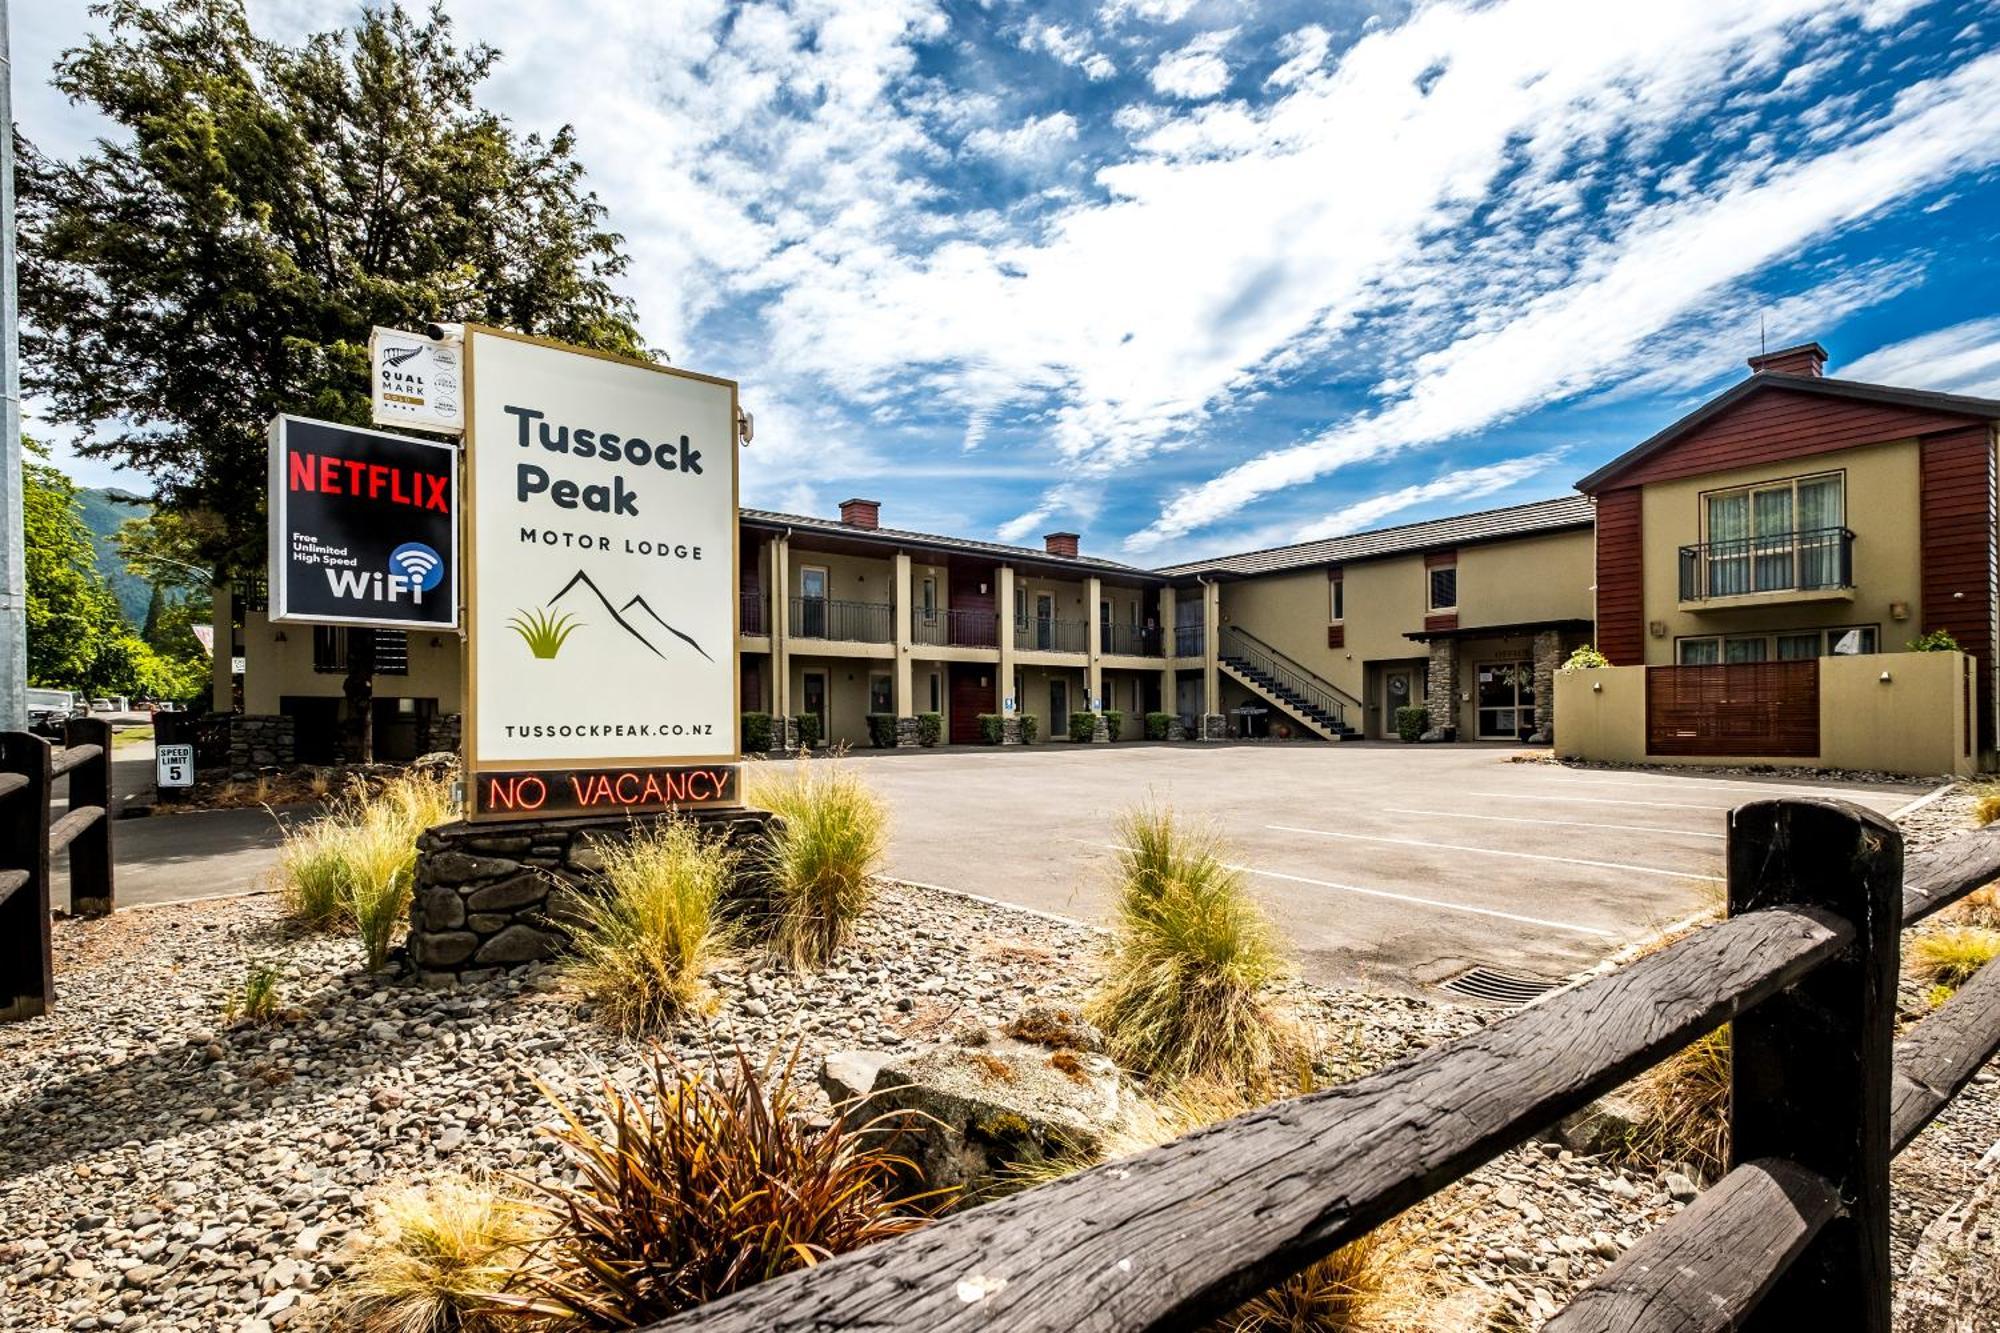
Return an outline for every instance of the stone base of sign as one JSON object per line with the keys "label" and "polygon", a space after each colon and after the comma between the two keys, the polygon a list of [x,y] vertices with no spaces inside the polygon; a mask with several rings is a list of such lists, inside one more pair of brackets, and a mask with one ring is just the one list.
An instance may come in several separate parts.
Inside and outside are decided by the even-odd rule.
{"label": "stone base of sign", "polygon": [[295,721],[292,717],[279,715],[245,715],[229,715],[229,766],[231,777],[238,780],[248,780],[256,777],[259,771],[292,766],[296,761]]}
{"label": "stone base of sign", "polygon": [[[662,816],[617,816],[481,824],[453,823],[429,830],[418,839],[418,858],[407,950],[416,980],[438,988],[553,957],[562,950],[565,922],[572,921],[579,896],[600,892],[601,844],[622,841]],[[775,816],[760,809],[686,811],[704,833],[748,854]]]}
{"label": "stone base of sign", "polygon": [[1201,738],[1205,740],[1222,740],[1228,738],[1228,719],[1226,715],[1218,713],[1211,713],[1200,716]]}
{"label": "stone base of sign", "polygon": [[919,748],[921,744],[917,719],[909,717],[907,718],[898,718],[896,722],[896,748]]}

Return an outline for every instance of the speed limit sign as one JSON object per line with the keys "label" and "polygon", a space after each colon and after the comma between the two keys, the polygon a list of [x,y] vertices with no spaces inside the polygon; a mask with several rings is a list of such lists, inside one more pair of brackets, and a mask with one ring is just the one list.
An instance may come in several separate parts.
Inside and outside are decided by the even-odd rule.
{"label": "speed limit sign", "polygon": [[163,788],[186,788],[194,786],[194,745],[190,743],[159,744],[156,748],[156,786]]}

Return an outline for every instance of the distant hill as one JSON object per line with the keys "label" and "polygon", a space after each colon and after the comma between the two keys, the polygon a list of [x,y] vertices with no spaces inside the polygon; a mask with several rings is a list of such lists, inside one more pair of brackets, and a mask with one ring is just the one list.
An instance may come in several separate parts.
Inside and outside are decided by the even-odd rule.
{"label": "distant hill", "polygon": [[153,505],[149,499],[115,488],[79,489],[78,496],[84,522],[91,532],[96,566],[113,591],[126,618],[135,629],[143,625],[150,597],[150,584],[127,568],[110,538],[126,520],[151,514]]}

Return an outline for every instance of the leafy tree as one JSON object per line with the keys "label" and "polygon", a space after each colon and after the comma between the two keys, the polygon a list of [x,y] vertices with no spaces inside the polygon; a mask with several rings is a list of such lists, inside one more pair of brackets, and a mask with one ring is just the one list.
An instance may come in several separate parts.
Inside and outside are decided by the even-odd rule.
{"label": "leafy tree", "polygon": [[[58,60],[54,85],[124,130],[73,162],[52,161],[21,143],[19,178],[24,382],[63,420],[86,428],[85,453],[115,457],[155,479],[162,508],[187,517],[199,562],[225,576],[262,567],[266,424],[280,410],[360,424],[368,417],[367,342],[371,326],[473,319],[626,354],[643,355],[629,302],[611,287],[628,262],[575,158],[572,130],[524,137],[475,99],[500,54],[482,43],[460,49],[441,6],[415,18],[399,6],[365,11],[350,29],[318,34],[293,47],[257,37],[239,0],[110,0],[96,8],[108,31]],[[350,679],[350,699],[366,719],[367,681]]]}

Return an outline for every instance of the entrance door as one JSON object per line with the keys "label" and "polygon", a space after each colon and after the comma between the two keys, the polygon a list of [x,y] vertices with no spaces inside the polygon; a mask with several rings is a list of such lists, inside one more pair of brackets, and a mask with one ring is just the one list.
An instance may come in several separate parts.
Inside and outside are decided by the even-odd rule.
{"label": "entrance door", "polygon": [[952,744],[980,744],[983,740],[979,720],[979,715],[996,713],[993,668],[971,663],[954,663],[949,666],[949,739]]}
{"label": "entrance door", "polygon": [[1051,738],[1067,736],[1069,725],[1069,706],[1068,683],[1065,679],[1051,679],[1050,684],[1050,720],[1048,733]]}
{"label": "entrance door", "polygon": [[808,566],[801,570],[801,609],[799,635],[808,638],[825,638],[827,631],[827,570]]}
{"label": "entrance door", "polygon": [[827,675],[821,671],[808,671],[803,674],[802,713],[817,718],[820,741],[826,742],[829,738],[827,707]]}
{"label": "entrance door", "polygon": [[1055,599],[1053,595],[1044,593],[1036,595],[1036,647],[1041,650],[1050,650],[1054,647],[1053,640],[1053,627],[1055,616]]}
{"label": "entrance door", "polygon": [[1527,660],[1478,664],[1476,678],[1477,734],[1481,739],[1522,739],[1534,732],[1535,705],[1533,664]]}
{"label": "entrance door", "polygon": [[1408,667],[1386,669],[1383,680],[1383,707],[1381,733],[1384,738],[1397,737],[1397,711],[1412,705],[1415,688],[1415,670]]}

